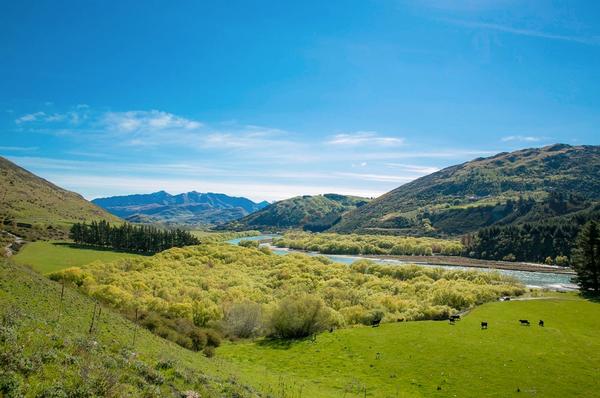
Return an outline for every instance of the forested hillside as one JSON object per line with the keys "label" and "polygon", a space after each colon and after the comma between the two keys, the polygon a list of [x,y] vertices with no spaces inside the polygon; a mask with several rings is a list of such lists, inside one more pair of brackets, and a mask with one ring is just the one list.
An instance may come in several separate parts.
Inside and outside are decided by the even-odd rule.
{"label": "forested hillside", "polygon": [[305,195],[276,202],[257,212],[237,221],[226,224],[224,228],[239,230],[249,230],[253,229],[266,230],[272,230],[296,228],[317,232],[326,230],[338,222],[346,212],[360,207],[368,203],[369,199],[335,194],[325,194],[313,196]]}
{"label": "forested hillside", "polygon": [[92,202],[105,209],[111,213],[132,222],[173,224],[182,225],[196,225],[219,224],[238,219],[263,208],[269,204],[265,202],[256,203],[246,198],[240,197],[232,197],[224,194],[212,193],[200,193],[194,191],[177,195],[172,195],[164,191],[160,191],[150,194],[142,194],[102,198],[94,199]]}
{"label": "forested hillside", "polygon": [[447,168],[404,185],[345,215],[331,230],[339,232],[361,232],[395,234],[442,235],[457,235],[473,232],[485,227],[519,224],[568,215],[589,209],[600,200],[600,146],[573,146],[557,144],[542,148],[526,149],[479,159]]}

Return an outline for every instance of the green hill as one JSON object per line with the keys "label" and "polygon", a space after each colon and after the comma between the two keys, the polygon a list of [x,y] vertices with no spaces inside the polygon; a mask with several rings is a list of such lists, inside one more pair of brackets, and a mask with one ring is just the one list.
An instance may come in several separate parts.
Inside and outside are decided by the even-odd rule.
{"label": "green hill", "polygon": [[[5,397],[205,397],[257,397],[262,395],[237,381],[235,368],[222,361],[216,362],[197,353],[183,349],[146,331],[105,307],[95,307],[95,301],[67,287],[61,303],[61,286],[24,267],[0,260],[0,396]],[[90,329],[92,315],[95,311],[94,327]],[[276,383],[271,379],[267,383]]]}
{"label": "green hill", "polygon": [[4,158],[0,157],[0,225],[4,224],[6,229],[11,230],[20,235],[33,238],[38,237],[62,236],[69,225],[75,222],[98,220],[106,220],[110,222],[119,222],[120,219],[84,199],[81,195],[61,188],[29,172]]}
{"label": "green hill", "polygon": [[369,199],[358,197],[333,194],[311,196],[307,195],[292,198],[276,202],[264,208],[241,219],[225,225],[224,229],[245,230],[255,229],[264,230],[276,230],[294,228],[299,228],[316,232],[325,230],[336,224],[345,213],[358,208],[368,203]]}
{"label": "green hill", "polygon": [[501,153],[491,157],[478,159],[444,169],[406,184],[345,215],[331,230],[338,232],[361,232],[401,234],[457,235],[471,232],[493,225],[508,225],[550,219],[584,211],[600,201],[600,146],[573,146],[557,144],[541,148],[525,149],[509,153]]}

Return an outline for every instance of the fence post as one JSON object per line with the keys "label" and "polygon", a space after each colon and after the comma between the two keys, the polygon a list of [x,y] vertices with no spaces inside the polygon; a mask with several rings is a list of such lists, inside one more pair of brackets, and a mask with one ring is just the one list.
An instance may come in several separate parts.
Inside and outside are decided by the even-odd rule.
{"label": "fence post", "polygon": [[97,301],[95,301],[93,311],[93,313],[89,330],[89,334],[91,334],[93,329],[96,313],[96,309],[98,304]]}

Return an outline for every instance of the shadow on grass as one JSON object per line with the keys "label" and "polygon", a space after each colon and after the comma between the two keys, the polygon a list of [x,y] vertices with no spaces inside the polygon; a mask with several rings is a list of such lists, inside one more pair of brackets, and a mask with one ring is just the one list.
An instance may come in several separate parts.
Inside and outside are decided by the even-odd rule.
{"label": "shadow on grass", "polygon": [[275,349],[283,350],[287,350],[300,343],[305,341],[310,340],[310,336],[305,338],[288,339],[278,338],[265,338],[257,342],[257,345],[268,348]]}
{"label": "shadow on grass", "polygon": [[111,248],[100,246],[88,245],[84,245],[66,242],[54,242],[51,244],[58,246],[62,246],[71,248],[76,249],[89,250],[110,252],[123,253],[134,254],[144,256],[151,256],[156,253],[143,253],[132,251],[122,250]]}
{"label": "shadow on grass", "polygon": [[589,292],[580,292],[580,296],[585,299],[591,302],[598,303],[600,303],[600,294]]}

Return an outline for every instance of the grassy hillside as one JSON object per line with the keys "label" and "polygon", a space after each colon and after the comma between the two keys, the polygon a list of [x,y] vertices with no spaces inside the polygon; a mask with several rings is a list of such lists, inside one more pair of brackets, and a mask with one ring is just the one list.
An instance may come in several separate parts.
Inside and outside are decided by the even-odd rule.
{"label": "grassy hillside", "polygon": [[300,196],[276,202],[248,216],[225,225],[225,229],[243,230],[256,229],[265,231],[270,230],[277,230],[293,228],[298,228],[313,231],[322,231],[337,223],[344,213],[365,205],[369,199],[335,194],[327,194],[314,196]]}
{"label": "grassy hillside", "polygon": [[3,226],[19,235],[25,235],[33,237],[61,236],[69,225],[75,222],[98,220],[104,219],[110,222],[119,222],[119,219],[86,200],[78,194],[63,189],[35,175],[7,160],[0,156],[0,228],[2,223],[10,221],[10,225]]}
{"label": "grassy hillside", "polygon": [[95,304],[92,299],[67,288],[61,305],[61,286],[21,266],[0,262],[0,387],[0,397],[89,397],[95,396],[118,397],[194,397],[192,390],[202,397],[258,397],[258,393],[238,382],[235,368],[222,361],[206,358],[199,354],[188,351],[157,337],[138,327],[106,308],[97,314],[93,332],[89,331]]}
{"label": "grassy hillside", "polygon": [[[443,322],[428,321],[386,324],[378,328],[365,327],[339,330],[319,335],[315,341],[307,340],[284,344],[266,340],[223,345],[218,350],[218,354],[235,362],[243,369],[244,378],[260,384],[265,373],[277,372],[285,383],[289,396],[301,396],[320,397],[540,397],[596,397],[599,387],[598,374],[600,367],[600,340],[597,332],[600,327],[600,304],[583,300],[574,295],[563,294],[549,299],[489,303],[477,308],[454,325]],[[518,319],[528,319],[533,322],[531,327],[520,326]],[[489,330],[480,330],[480,321],[488,321]],[[538,319],[544,319],[546,326],[542,328],[537,326]]]}
{"label": "grassy hillside", "polygon": [[331,230],[339,232],[369,232],[399,234],[431,234],[454,235],[473,231],[491,225],[513,224],[562,216],[584,210],[600,200],[600,146],[571,146],[558,144],[538,149],[525,149],[510,153],[501,153],[493,157],[476,159],[470,162],[447,168],[404,185],[347,214]]}
{"label": "grassy hillside", "polygon": [[144,257],[139,255],[129,253],[112,251],[112,250],[80,246],[64,241],[39,241],[26,244],[11,260],[18,264],[30,266],[35,271],[45,274],[71,267],[80,266],[96,261],[104,261],[108,262],[123,258],[131,258]]}

